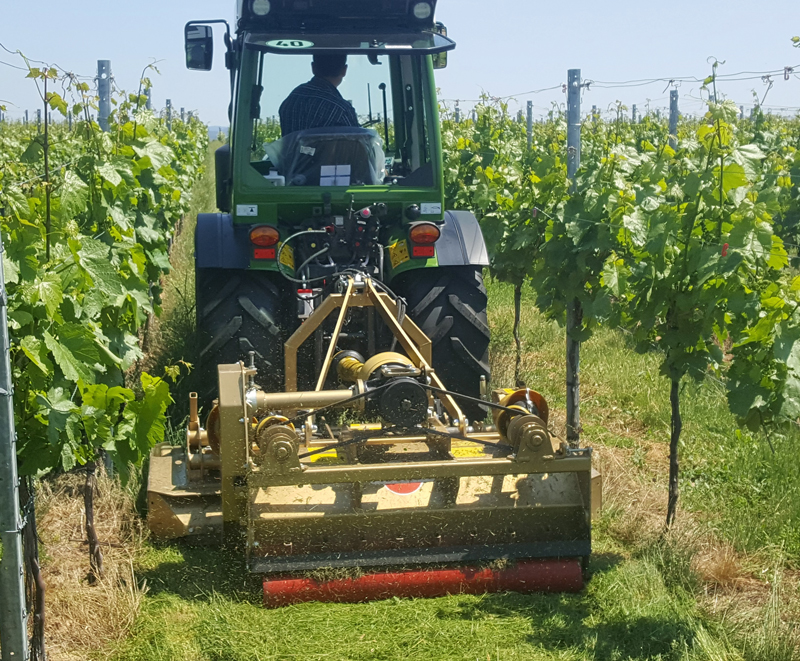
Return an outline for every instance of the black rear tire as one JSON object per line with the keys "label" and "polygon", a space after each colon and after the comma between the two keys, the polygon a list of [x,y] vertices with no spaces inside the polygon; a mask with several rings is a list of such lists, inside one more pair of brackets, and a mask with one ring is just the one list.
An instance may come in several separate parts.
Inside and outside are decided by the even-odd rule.
{"label": "black rear tire", "polygon": [[[487,296],[481,267],[464,266],[414,270],[401,275],[392,284],[393,291],[406,299],[408,306],[407,314],[433,342],[433,366],[447,389],[476,398],[480,397],[480,380],[483,375],[488,382],[490,375],[488,352],[490,337],[487,314]],[[486,416],[486,409],[479,404],[459,399],[458,404],[470,421],[482,421]]]}
{"label": "black rear tire", "polygon": [[272,272],[216,269],[198,269],[196,276],[197,327],[200,351],[196,378],[201,402],[206,408],[217,397],[218,383],[217,365],[232,364],[241,360],[248,363],[250,350],[255,352],[255,364],[258,370],[257,382],[269,392],[283,391],[284,377],[283,345],[287,337],[287,320],[291,318],[286,303],[291,299],[284,290],[285,281]]}

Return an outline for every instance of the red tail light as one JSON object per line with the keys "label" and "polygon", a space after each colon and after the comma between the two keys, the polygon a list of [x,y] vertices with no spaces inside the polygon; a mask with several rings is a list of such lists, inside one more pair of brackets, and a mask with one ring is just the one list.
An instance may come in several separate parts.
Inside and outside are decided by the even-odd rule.
{"label": "red tail light", "polygon": [[417,223],[411,229],[409,235],[412,242],[416,244],[425,245],[432,245],[441,237],[441,231],[435,224],[429,223]]}
{"label": "red tail light", "polygon": [[263,247],[271,247],[277,245],[280,240],[280,234],[278,230],[271,226],[261,226],[253,229],[250,234],[250,240],[255,245]]}

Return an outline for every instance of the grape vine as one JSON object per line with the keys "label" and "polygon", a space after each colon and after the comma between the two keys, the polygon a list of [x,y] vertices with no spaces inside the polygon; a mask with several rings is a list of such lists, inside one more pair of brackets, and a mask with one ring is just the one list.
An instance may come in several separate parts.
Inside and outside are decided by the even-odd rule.
{"label": "grape vine", "polygon": [[479,215],[490,251],[492,275],[519,288],[524,281],[533,284],[540,312],[563,323],[569,303],[579,300],[584,314],[576,335],[585,341],[598,326],[621,329],[633,335],[640,351],[660,351],[663,374],[670,380],[672,412],[669,523],[674,519],[677,501],[678,450],[681,428],[679,397],[681,379],[725,378],[730,409],[744,426],[775,430],[800,421],[800,278],[793,277],[790,263],[798,260],[800,212],[797,182],[800,174],[800,121],[756,113],[751,120],[737,120],[738,109],[731,101],[709,102],[706,116],[681,121],[677,149],[670,147],[667,123],[649,116],[636,125],[624,120],[621,104],[610,122],[593,116],[582,124],[582,163],[572,183],[566,176],[566,121],[557,109],[534,127],[528,152],[525,126],[508,115],[506,104],[486,98],[476,107],[475,119],[456,123],[444,108],[445,180],[449,207],[471,209]]}

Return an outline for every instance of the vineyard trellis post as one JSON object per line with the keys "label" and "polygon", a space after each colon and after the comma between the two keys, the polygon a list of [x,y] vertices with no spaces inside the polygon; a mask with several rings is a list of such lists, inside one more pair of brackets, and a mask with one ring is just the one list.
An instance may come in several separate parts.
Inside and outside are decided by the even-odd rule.
{"label": "vineyard trellis post", "polygon": [[98,123],[103,131],[107,132],[109,128],[108,119],[111,112],[111,60],[98,60],[97,78],[99,102],[98,113]]}
{"label": "vineyard trellis post", "polygon": [[[3,551],[0,563],[0,633],[2,639],[2,661],[28,661],[28,652],[22,546],[22,534],[23,522],[20,517],[19,482],[16,459],[16,435],[14,423],[13,392],[7,319],[7,300],[2,263],[0,259],[0,535]],[[0,235],[0,257],[3,253],[2,238]]]}
{"label": "vineyard trellis post", "polygon": [[37,133],[41,133],[42,127],[42,116],[41,109],[37,109],[36,113],[37,121]]}
{"label": "vineyard trellis post", "polygon": [[633,104],[632,107],[632,113],[631,117],[632,121],[632,124],[636,124],[637,122],[638,111],[637,104]]}
{"label": "vineyard trellis post", "polygon": [[185,122],[185,108],[183,107],[181,107],[180,112],[181,122]]}
{"label": "vineyard trellis post", "polygon": [[167,130],[171,132],[172,126],[172,103],[171,99],[166,99],[166,120]]}
{"label": "vineyard trellis post", "polygon": [[677,150],[678,141],[677,140],[677,131],[679,115],[678,94],[678,90],[675,89],[670,91],[670,103],[669,136],[669,142],[670,146],[673,150]]}
{"label": "vineyard trellis post", "polygon": [[[567,346],[566,375],[567,397],[567,442],[576,446],[580,439],[580,400],[579,389],[580,341],[575,335],[580,331],[582,324],[582,309],[580,301],[576,298],[567,305]],[[581,69],[571,69],[568,71],[567,102],[568,126],[567,131],[567,175],[571,182],[571,192],[576,190],[575,177],[580,165],[581,153],[581,116],[580,112],[581,86]]]}
{"label": "vineyard trellis post", "polygon": [[146,98],[147,98],[145,106],[146,110],[152,110],[152,92],[151,88],[147,88],[145,91]]}
{"label": "vineyard trellis post", "polygon": [[532,148],[532,144],[533,120],[533,102],[529,100],[527,103],[527,147],[529,152]]}
{"label": "vineyard trellis post", "polygon": [[455,110],[455,120],[456,124],[460,124],[461,118],[460,109],[458,101],[456,101]]}
{"label": "vineyard trellis post", "polygon": [[25,110],[24,119],[24,125],[26,125],[27,126],[29,122],[29,111],[27,110]]}

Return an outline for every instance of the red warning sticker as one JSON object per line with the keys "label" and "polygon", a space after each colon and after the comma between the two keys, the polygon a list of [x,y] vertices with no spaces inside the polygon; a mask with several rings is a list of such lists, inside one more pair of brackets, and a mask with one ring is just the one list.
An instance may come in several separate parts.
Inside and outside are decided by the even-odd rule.
{"label": "red warning sticker", "polygon": [[390,491],[398,495],[410,495],[415,493],[421,489],[423,482],[402,482],[398,483],[386,484],[385,487]]}

